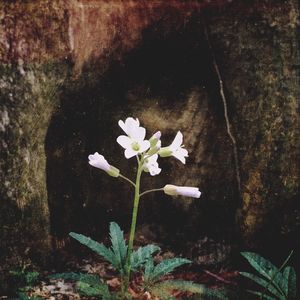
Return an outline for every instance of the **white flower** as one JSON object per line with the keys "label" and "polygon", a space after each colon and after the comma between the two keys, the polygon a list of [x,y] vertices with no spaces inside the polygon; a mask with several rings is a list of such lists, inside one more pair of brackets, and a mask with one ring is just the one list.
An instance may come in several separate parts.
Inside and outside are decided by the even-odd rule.
{"label": "white flower", "polygon": [[105,156],[101,155],[97,152],[95,152],[95,153],[88,156],[89,162],[90,165],[94,167],[98,168],[107,172],[110,176],[117,177],[119,176],[119,170],[116,168],[110,165],[104,157]]}
{"label": "white flower", "polygon": [[177,186],[169,184],[167,184],[163,189],[165,193],[172,196],[179,195],[196,198],[200,198],[201,193],[198,188],[194,187]]}
{"label": "white flower", "polygon": [[183,140],[183,136],[181,132],[179,131],[178,131],[172,143],[168,147],[164,147],[159,150],[159,152],[158,152],[161,157],[164,157],[173,156],[179,160],[184,164],[186,163],[185,157],[188,157],[188,151],[184,148],[184,145],[182,145]]}
{"label": "white flower", "polygon": [[138,119],[133,119],[132,117],[128,117],[124,122],[121,120],[119,120],[118,124],[128,136],[129,137],[133,139],[138,139],[142,136],[144,137],[141,139],[144,139],[146,132],[145,128],[141,127]]}
{"label": "white flower", "polygon": [[158,156],[156,153],[148,158],[146,158],[143,167],[144,171],[149,172],[151,176],[153,176],[157,175],[161,172],[161,168],[159,168],[159,166],[157,162]]}
{"label": "white flower", "polygon": [[145,128],[139,126],[139,121],[138,119],[134,120],[133,118],[128,118],[125,120],[125,124],[122,120],[119,121],[119,125],[124,131],[128,136],[122,135],[117,138],[117,142],[125,149],[125,157],[128,159],[136,155],[144,152],[150,147],[150,143],[148,140],[144,140],[146,133],[146,132]]}

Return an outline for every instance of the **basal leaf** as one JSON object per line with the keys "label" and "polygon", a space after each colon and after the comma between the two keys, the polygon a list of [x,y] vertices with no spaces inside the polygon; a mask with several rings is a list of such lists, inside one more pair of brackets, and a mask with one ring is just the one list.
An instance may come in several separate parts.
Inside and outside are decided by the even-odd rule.
{"label": "basal leaf", "polygon": [[249,293],[260,297],[258,299],[273,300],[278,300],[278,298],[276,298],[266,295],[261,292],[259,292],[251,290],[247,290],[248,293],[249,291]]}
{"label": "basal leaf", "polygon": [[252,267],[256,269],[259,273],[260,274],[268,280],[272,280],[274,284],[278,289],[282,291],[283,290],[284,280],[282,273],[280,273],[278,268],[271,263],[271,262],[259,255],[255,253],[251,252],[241,252],[241,256],[242,254],[248,261]]}
{"label": "basal leaf", "polygon": [[160,251],[160,247],[159,247],[155,245],[146,245],[148,246],[141,247],[137,250],[132,253],[131,260],[131,267],[132,269],[136,269],[141,266],[145,264],[147,261],[152,255],[154,253],[158,251]]}
{"label": "basal leaf", "polygon": [[70,232],[69,235],[73,238],[75,239],[82,244],[86,246],[98,254],[103,257],[108,261],[116,268],[117,268],[118,264],[118,262],[117,262],[114,254],[111,249],[109,249],[106,247],[105,247],[103,243],[99,243],[90,238],[85,236],[86,235],[79,234],[72,232]]}
{"label": "basal leaf", "polygon": [[171,259],[167,259],[163,260],[157,265],[155,267],[150,277],[151,280],[160,278],[160,277],[165,275],[171,272],[176,268],[184,264],[191,263],[191,261],[187,259],[181,258],[173,258]]}
{"label": "basal leaf", "polygon": [[223,291],[214,290],[208,288],[203,285],[194,283],[190,281],[176,280],[168,280],[166,281],[159,282],[155,284],[151,287],[151,289],[152,293],[157,296],[159,291],[163,291],[168,294],[171,295],[174,290],[176,290],[184,292],[188,292],[192,293],[197,294],[202,298],[200,299],[213,299],[217,300],[222,299],[228,299],[228,298]]}
{"label": "basal leaf", "polygon": [[296,273],[293,267],[288,266],[284,269],[283,274],[283,276],[285,279],[284,291],[288,299],[296,299],[297,290],[297,286]]}
{"label": "basal leaf", "polygon": [[81,281],[92,285],[96,285],[102,282],[99,276],[94,274],[78,273],[72,272],[68,272],[70,273],[59,273],[47,276],[49,277],[47,278],[54,279],[61,279],[73,281]]}
{"label": "basal leaf", "polygon": [[112,245],[112,249],[116,260],[118,265],[118,269],[123,269],[121,268],[125,265],[127,252],[127,248],[123,233],[118,224],[114,222],[110,222],[110,237]]}
{"label": "basal leaf", "polygon": [[100,297],[100,295],[102,299],[112,299],[107,285],[103,283],[99,283],[95,285],[92,285],[85,282],[79,281],[76,285],[76,289],[81,295],[93,297]]}
{"label": "basal leaf", "polygon": [[146,282],[149,281],[154,270],[154,264],[153,259],[154,258],[150,257],[149,258],[145,264],[144,278]]}
{"label": "basal leaf", "polygon": [[279,297],[280,299],[283,295],[282,292],[275,287],[277,286],[275,286],[268,281],[254,274],[249,273],[245,272],[239,272],[241,275],[255,282],[261,286],[266,289],[266,287],[268,291],[275,296]]}

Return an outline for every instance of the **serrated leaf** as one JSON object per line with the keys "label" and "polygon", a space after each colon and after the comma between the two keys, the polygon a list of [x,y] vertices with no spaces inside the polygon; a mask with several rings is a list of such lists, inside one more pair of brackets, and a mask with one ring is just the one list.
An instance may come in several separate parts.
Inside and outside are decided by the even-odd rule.
{"label": "serrated leaf", "polygon": [[171,290],[161,288],[160,286],[154,285],[153,287],[152,285],[150,289],[149,287],[149,290],[152,296],[156,296],[158,299],[165,300],[175,300],[176,298],[177,297],[173,297],[170,291]]}
{"label": "serrated leaf", "polygon": [[81,281],[91,285],[96,285],[102,282],[99,276],[98,275],[82,273],[68,272],[70,273],[59,273],[48,276],[48,278],[53,279],[61,279],[73,281]]}
{"label": "serrated leaf", "polygon": [[82,244],[86,246],[95,252],[99,255],[103,257],[109,262],[116,268],[118,267],[118,263],[112,250],[107,248],[103,243],[99,243],[88,237],[84,235],[75,233],[70,231],[69,235],[73,238],[75,239]]}
{"label": "serrated leaf", "polygon": [[282,291],[284,280],[282,273],[280,273],[278,268],[271,263],[271,262],[259,255],[255,253],[251,252],[241,252],[241,256],[242,255],[247,259],[251,266],[255,269],[264,277],[269,280],[272,280],[274,284],[278,289]]}
{"label": "serrated leaf", "polygon": [[170,294],[175,290],[197,294],[202,297],[200,298],[203,299],[228,299],[228,298],[223,292],[211,289],[208,288],[203,285],[194,283],[192,281],[176,280],[169,280],[161,282],[155,284],[153,285],[155,286],[151,287],[151,290],[154,295],[158,295],[158,291],[164,291],[165,294],[168,293]]}
{"label": "serrated leaf", "polygon": [[154,264],[153,259],[154,258],[150,257],[145,264],[144,278],[146,282],[147,281],[150,279],[150,278],[154,270]]}
{"label": "serrated leaf", "polygon": [[277,298],[274,298],[270,296],[266,295],[261,292],[259,292],[251,290],[247,290],[247,292],[249,292],[251,294],[259,296],[259,299],[272,300],[277,300]]}
{"label": "serrated leaf", "polygon": [[110,222],[110,237],[112,245],[112,249],[117,263],[118,265],[118,269],[122,269],[126,262],[127,248],[126,243],[123,232],[120,228],[118,224],[114,222]]}
{"label": "serrated leaf", "polygon": [[163,260],[157,265],[155,267],[152,274],[150,275],[150,279],[152,280],[157,279],[171,272],[176,268],[184,264],[191,263],[191,261],[187,259],[181,258],[173,258],[171,259],[167,259]]}
{"label": "serrated leaf", "polygon": [[78,281],[83,273],[67,272],[65,273],[59,273],[53,274],[48,276],[49,279],[61,279],[74,281]]}
{"label": "serrated leaf", "polygon": [[296,273],[293,267],[287,266],[283,271],[283,276],[285,279],[284,291],[288,299],[296,299],[297,289],[297,282]]}
{"label": "serrated leaf", "polygon": [[268,291],[275,296],[279,297],[280,299],[283,295],[282,292],[277,289],[273,284],[266,280],[254,274],[249,273],[245,272],[239,272],[241,275],[255,282],[261,286],[266,289],[266,287]]}
{"label": "serrated leaf", "polygon": [[76,283],[76,290],[82,295],[86,296],[97,297],[101,296],[103,300],[104,299],[111,299],[111,296],[107,285],[103,283],[94,285],[89,284],[85,282],[80,281]]}
{"label": "serrated leaf", "polygon": [[160,247],[159,247],[155,245],[146,245],[148,246],[141,247],[137,250],[132,253],[131,260],[131,268],[134,270],[143,265],[147,262],[147,261],[152,255],[154,253],[158,251],[160,251]]}

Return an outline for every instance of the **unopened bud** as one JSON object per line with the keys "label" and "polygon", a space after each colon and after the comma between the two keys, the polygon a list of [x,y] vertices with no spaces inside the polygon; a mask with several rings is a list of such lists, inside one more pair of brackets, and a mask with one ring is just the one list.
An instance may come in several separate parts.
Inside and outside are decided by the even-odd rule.
{"label": "unopened bud", "polygon": [[158,154],[162,157],[167,157],[172,156],[172,152],[173,153],[170,149],[169,147],[165,147],[161,148],[158,152]]}

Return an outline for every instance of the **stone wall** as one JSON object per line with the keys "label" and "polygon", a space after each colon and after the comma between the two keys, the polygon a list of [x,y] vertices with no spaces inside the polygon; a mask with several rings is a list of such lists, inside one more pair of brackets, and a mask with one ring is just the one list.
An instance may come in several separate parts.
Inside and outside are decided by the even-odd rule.
{"label": "stone wall", "polygon": [[[128,175],[133,164],[122,158],[122,149],[114,142],[120,131],[116,122],[130,115],[140,118],[150,134],[160,128],[166,141],[170,143],[177,130],[182,130],[190,156],[186,167],[172,159],[162,162],[164,172],[160,178],[145,178],[144,187],[169,183],[199,186],[203,193],[200,200],[171,199],[162,195],[149,196],[142,204],[139,224],[149,225],[157,240],[173,243],[186,237],[190,241],[196,241],[205,235],[235,239],[240,236],[248,245],[255,246],[282,239],[288,241],[288,247],[296,247],[293,237],[299,233],[299,206],[297,199],[299,172],[297,165],[299,161],[299,116],[297,112],[299,96],[299,9],[296,1],[213,1],[209,4],[204,1],[43,1],[6,1],[0,4],[0,62],[1,108],[0,112],[1,166],[0,209],[1,259],[16,263],[26,255],[40,262],[51,245],[51,236],[58,247],[63,245],[69,230],[76,230],[100,237],[107,233],[107,221],[115,220],[128,230],[131,209],[130,188],[87,166],[87,155],[95,151],[101,152]],[[229,124],[225,119],[224,103],[220,91],[220,79],[216,74],[215,62],[219,69],[224,88]],[[228,133],[228,125],[236,141],[235,148]],[[233,156],[236,149],[238,161]]]}

